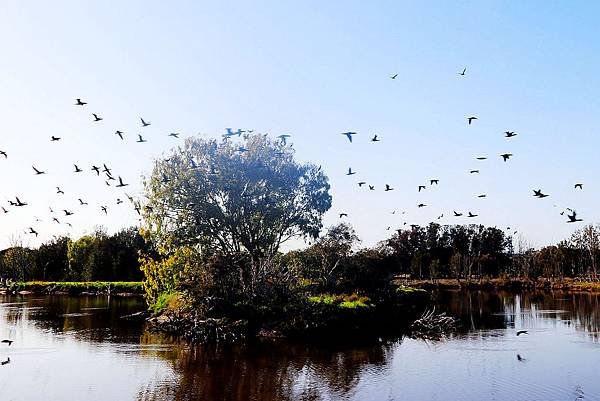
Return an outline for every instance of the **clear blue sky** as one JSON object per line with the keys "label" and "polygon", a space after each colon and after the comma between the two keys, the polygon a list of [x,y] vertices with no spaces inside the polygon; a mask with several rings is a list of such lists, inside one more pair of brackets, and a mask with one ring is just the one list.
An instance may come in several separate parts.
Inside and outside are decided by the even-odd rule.
{"label": "clear blue sky", "polygon": [[[404,222],[425,224],[444,212],[442,223],[475,223],[514,227],[536,246],[554,242],[570,235],[577,226],[558,214],[565,207],[573,207],[586,222],[600,222],[597,152],[600,147],[600,84],[600,47],[597,18],[600,5],[580,2],[335,2],[165,2],[159,1],[45,2],[7,1],[0,7],[0,149],[9,152],[8,160],[0,159],[0,202],[4,205],[17,194],[31,205],[0,215],[0,247],[32,225],[41,233],[38,239],[23,234],[26,244],[34,245],[67,229],[52,222],[48,207],[74,210],[76,215],[60,221],[71,221],[75,238],[101,224],[110,231],[136,222],[136,214],[125,204],[116,206],[116,197],[125,198],[123,191],[108,187],[89,171],[91,164],[106,163],[129,182],[128,193],[140,193],[140,175],[150,170],[152,160],[177,142],[166,134],[220,136],[226,127],[248,128],[273,134],[290,133],[299,159],[323,165],[331,180],[334,203],[325,224],[338,222],[337,212],[346,212],[366,246],[385,238]],[[479,213],[478,219],[450,218],[452,210]],[[359,179],[375,184],[378,191],[358,190]],[[440,178],[439,186],[416,192],[431,178]],[[338,133],[345,131],[359,132],[352,145]],[[551,196],[541,200],[531,197],[538,187]],[[72,105],[78,96],[90,103],[84,109]],[[142,145],[133,141],[139,132],[150,141]],[[513,152],[514,158],[504,164],[498,155]],[[49,173],[35,178],[31,164]],[[78,164],[87,171],[75,176],[72,163]],[[114,134],[116,128],[127,133],[123,143]],[[505,130],[518,132],[514,139],[502,138]],[[480,117],[471,127],[465,122],[468,115]],[[92,123],[92,111],[104,117],[102,122]],[[140,115],[153,124],[141,130]],[[377,144],[368,141],[375,132],[383,140]],[[574,182],[584,182],[584,191],[574,191]],[[60,143],[49,143],[50,135],[62,136]],[[100,205],[109,205],[109,216],[100,213]],[[350,166],[359,173],[351,177],[344,175]],[[480,168],[480,176],[469,175],[467,170]],[[80,196],[91,205],[77,207]],[[387,182],[396,190],[381,192]],[[485,161],[474,160],[480,154],[490,157]],[[55,194],[57,184],[66,195]],[[456,74],[466,66],[466,77]],[[417,210],[418,202],[429,206]]]}

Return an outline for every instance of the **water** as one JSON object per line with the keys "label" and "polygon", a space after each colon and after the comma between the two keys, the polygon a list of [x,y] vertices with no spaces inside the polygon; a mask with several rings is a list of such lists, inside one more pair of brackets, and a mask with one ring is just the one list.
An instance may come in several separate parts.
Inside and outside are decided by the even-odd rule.
{"label": "water", "polygon": [[[142,300],[134,298],[75,297],[57,296],[0,297],[0,338],[13,338],[13,345],[0,344],[0,361],[10,357],[10,363],[0,366],[0,400],[70,400],[333,400],[600,400],[600,308],[598,296],[586,294],[522,294],[471,292],[441,292],[436,295],[437,309],[446,311],[460,318],[461,327],[458,333],[443,342],[425,342],[408,338],[361,345],[334,344],[324,345],[293,343],[284,341],[232,346],[190,347],[177,341],[146,331],[143,322],[124,320],[119,317],[145,309]],[[516,337],[516,329],[527,329],[529,334]]]}

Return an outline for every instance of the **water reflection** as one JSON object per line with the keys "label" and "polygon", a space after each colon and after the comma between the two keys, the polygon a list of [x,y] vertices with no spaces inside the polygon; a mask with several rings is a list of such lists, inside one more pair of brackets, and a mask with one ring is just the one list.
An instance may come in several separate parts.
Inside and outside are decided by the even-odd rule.
{"label": "water reflection", "polygon": [[[0,395],[11,400],[81,400],[365,400],[573,400],[577,399],[600,400],[600,384],[595,368],[600,358],[599,330],[600,320],[599,297],[591,294],[538,293],[513,294],[506,293],[443,291],[434,294],[436,308],[458,317],[461,323],[459,331],[446,341],[431,343],[410,339],[364,344],[344,344],[342,335],[337,344],[310,344],[294,342],[260,342],[230,346],[189,346],[176,340],[147,331],[143,322],[127,320],[121,317],[145,309],[142,300],[135,298],[79,297],[0,297],[0,337],[16,340],[12,346],[0,345],[0,361],[10,357],[10,364],[0,366]],[[516,329],[528,329],[529,335],[516,336]]]}

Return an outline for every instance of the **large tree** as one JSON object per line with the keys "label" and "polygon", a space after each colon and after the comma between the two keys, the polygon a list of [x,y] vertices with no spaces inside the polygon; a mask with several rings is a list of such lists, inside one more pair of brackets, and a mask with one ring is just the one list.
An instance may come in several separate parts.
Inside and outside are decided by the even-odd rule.
{"label": "large tree", "polygon": [[321,217],[331,206],[328,179],[320,168],[312,164],[302,164],[295,161],[293,148],[282,141],[273,140],[263,135],[248,135],[236,140],[229,139],[222,142],[210,139],[191,138],[165,158],[156,160],[151,175],[144,180],[147,204],[143,206],[144,228],[163,251],[182,245],[199,245],[207,252],[218,251],[226,254],[247,251],[255,261],[274,255],[282,243],[291,238],[300,236],[317,237],[322,227]]}

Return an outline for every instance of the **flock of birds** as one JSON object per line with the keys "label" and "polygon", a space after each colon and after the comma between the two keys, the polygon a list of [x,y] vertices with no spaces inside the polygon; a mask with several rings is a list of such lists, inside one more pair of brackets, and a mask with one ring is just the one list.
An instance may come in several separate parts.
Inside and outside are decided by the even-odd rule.
{"label": "flock of birds", "polygon": [[[559,215],[567,214],[567,223],[574,223],[583,221],[583,219],[577,217],[577,213],[574,209],[566,207]],[[466,213],[453,210],[452,217],[460,217],[475,218],[479,215],[470,211]],[[376,191],[375,185],[372,185],[365,181],[357,181],[358,188],[367,188],[371,191]],[[540,189],[533,189],[533,197],[540,199],[550,197]],[[345,137],[351,145],[354,143],[353,139],[357,132],[342,132],[341,135]],[[479,119],[474,114],[466,117],[467,126],[473,125]],[[517,132],[508,130],[503,133],[505,138],[509,140],[517,136]],[[513,157],[513,153],[503,153],[498,156],[506,163]],[[440,178],[429,178],[429,186],[438,185],[440,182]],[[373,135],[370,139],[371,142],[381,142],[382,139],[377,135]],[[420,192],[427,189],[427,185],[422,184],[417,186],[416,191]],[[574,190],[583,190],[583,183],[574,183]],[[356,171],[349,167],[346,175],[350,176],[357,175]],[[392,191],[395,189],[389,184],[385,184],[384,192]],[[484,161],[489,158],[486,156],[475,156],[476,161]],[[480,169],[471,169],[468,174],[480,174]],[[467,69],[463,68],[458,74],[462,77],[466,76]],[[339,212],[339,218],[344,218],[349,216],[347,212]],[[420,202],[416,208],[422,208],[428,205]],[[483,193],[476,196],[479,198],[486,198],[487,194]],[[444,215],[443,213],[437,217],[437,220],[443,219]],[[390,78],[395,80],[399,74],[394,74]],[[418,225],[412,224],[410,226],[414,228]],[[388,225],[387,230],[392,228]],[[409,224],[405,221],[403,225]],[[401,213],[406,214],[406,210]],[[512,229],[507,226],[507,230]],[[515,230],[513,234],[518,233]],[[396,213],[395,209],[392,214]]]}

